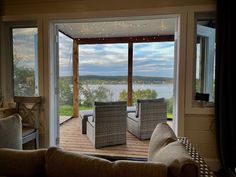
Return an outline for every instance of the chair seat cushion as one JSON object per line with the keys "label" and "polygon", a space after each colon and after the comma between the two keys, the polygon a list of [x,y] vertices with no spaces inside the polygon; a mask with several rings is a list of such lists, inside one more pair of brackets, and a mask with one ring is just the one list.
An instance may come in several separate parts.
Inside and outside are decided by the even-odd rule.
{"label": "chair seat cushion", "polygon": [[89,122],[94,128],[94,117],[93,116],[89,116],[87,122],[88,120],[88,124]]}
{"label": "chair seat cushion", "polygon": [[81,110],[83,111],[79,111],[80,118],[82,119],[86,119],[86,121],[88,117],[93,115],[93,110]]}
{"label": "chair seat cushion", "polygon": [[127,113],[131,113],[131,112],[135,113],[136,111],[136,106],[127,106]]}
{"label": "chair seat cushion", "polygon": [[24,137],[36,131],[34,130],[36,129],[29,127],[23,127],[22,130],[22,136]]}

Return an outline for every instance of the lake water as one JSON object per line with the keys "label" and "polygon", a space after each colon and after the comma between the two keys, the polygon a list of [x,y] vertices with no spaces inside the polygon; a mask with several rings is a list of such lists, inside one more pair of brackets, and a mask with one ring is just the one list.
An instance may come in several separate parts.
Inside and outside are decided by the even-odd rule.
{"label": "lake water", "polygon": [[[155,90],[157,92],[158,98],[162,97],[166,98],[170,98],[173,97],[173,84],[135,84],[134,83],[133,88],[134,91],[138,89],[148,89]],[[117,84],[113,85],[88,85],[92,90],[95,89],[96,89],[100,86],[102,86],[110,90],[113,94],[113,100],[117,100],[119,97],[119,93],[123,90],[125,89],[127,92],[127,85],[123,84]]]}

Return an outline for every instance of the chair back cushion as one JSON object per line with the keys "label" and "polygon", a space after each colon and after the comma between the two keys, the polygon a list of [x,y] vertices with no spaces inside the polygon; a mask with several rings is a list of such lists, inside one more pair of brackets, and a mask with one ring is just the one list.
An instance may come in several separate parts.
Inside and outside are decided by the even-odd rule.
{"label": "chair back cushion", "polygon": [[18,149],[22,149],[22,125],[21,118],[19,114],[15,114],[2,119],[1,117],[0,122],[0,148],[7,148]]}

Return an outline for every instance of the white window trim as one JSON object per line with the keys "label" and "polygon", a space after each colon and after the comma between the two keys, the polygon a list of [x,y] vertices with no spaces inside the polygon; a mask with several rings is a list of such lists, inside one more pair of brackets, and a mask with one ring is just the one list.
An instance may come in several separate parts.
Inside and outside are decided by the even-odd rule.
{"label": "white window trim", "polygon": [[195,47],[196,29],[195,18],[195,14],[201,12],[211,12],[215,11],[215,7],[210,7],[212,8],[208,8],[201,10],[190,11],[188,14],[188,22],[187,45],[186,52],[187,50],[186,57],[187,55],[186,66],[186,88],[185,107],[185,113],[188,114],[196,114],[209,115],[213,115],[214,113],[214,107],[200,106],[202,105],[193,104],[194,100],[193,100],[195,92],[194,91],[193,83],[195,83],[194,79],[195,77],[195,70],[194,72],[195,64]]}

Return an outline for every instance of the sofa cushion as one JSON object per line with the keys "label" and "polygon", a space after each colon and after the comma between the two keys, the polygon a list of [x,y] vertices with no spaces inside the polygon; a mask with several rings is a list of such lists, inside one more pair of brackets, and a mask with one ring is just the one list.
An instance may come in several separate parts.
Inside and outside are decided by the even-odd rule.
{"label": "sofa cushion", "polygon": [[63,150],[54,147],[53,148],[49,148],[46,155],[46,173],[48,177],[76,177],[74,176],[84,177],[88,176],[89,177],[108,177],[112,176],[112,164],[110,161],[103,159],[95,157],[80,154],[76,153],[61,151]]}
{"label": "sofa cushion", "polygon": [[154,130],[151,137],[149,145],[148,158],[149,161],[152,161],[154,157],[155,154],[163,147],[172,142],[177,141],[177,138],[171,127],[166,123],[159,123]]}
{"label": "sofa cushion", "polygon": [[121,177],[163,177],[167,176],[167,168],[164,164],[160,163],[151,163],[134,161],[130,161],[120,160],[121,161],[116,161],[113,166],[114,172],[114,176]]}
{"label": "sofa cushion", "polygon": [[4,148],[0,148],[0,176],[14,176],[35,177],[39,177],[44,176],[45,168],[45,157],[46,151],[45,149],[37,150],[23,150],[25,151],[20,150],[16,150]]}
{"label": "sofa cushion", "polygon": [[9,148],[18,149],[22,149],[22,125],[21,118],[19,114],[15,114],[2,119],[1,117],[0,122],[0,148]]}
{"label": "sofa cushion", "polygon": [[177,141],[173,141],[175,142],[170,143],[163,147],[154,154],[153,155],[150,161],[155,162],[159,162],[163,163],[167,166],[168,170],[168,176],[171,177],[188,177],[191,173],[191,177],[197,177],[198,175],[198,166],[188,153],[182,143],[181,143]]}

